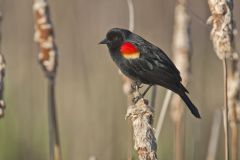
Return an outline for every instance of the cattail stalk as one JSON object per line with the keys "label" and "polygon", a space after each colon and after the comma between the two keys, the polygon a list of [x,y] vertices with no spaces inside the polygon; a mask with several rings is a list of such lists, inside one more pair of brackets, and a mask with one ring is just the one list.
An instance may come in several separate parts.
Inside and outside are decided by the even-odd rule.
{"label": "cattail stalk", "polygon": [[[237,114],[237,108],[239,108],[240,106],[240,62],[238,58],[237,55],[238,54],[234,52],[233,54],[236,55],[236,56],[233,56],[233,58],[229,60],[229,65],[228,84],[228,103],[229,109],[228,111],[229,125],[231,129],[231,159],[234,160],[238,160],[238,139]],[[234,50],[234,46],[233,44],[233,48]]]}
{"label": "cattail stalk", "polygon": [[6,107],[5,104],[3,96],[4,90],[4,83],[5,71],[5,67],[6,65],[4,56],[1,54],[0,55],[0,117],[1,119],[4,115],[4,111]]}
{"label": "cattail stalk", "polygon": [[48,4],[46,0],[34,0],[33,10],[35,18],[35,33],[34,38],[36,42],[37,42],[39,46],[39,50],[38,59],[41,66],[48,81],[48,104],[49,134],[50,156],[50,160],[61,160],[61,148],[58,128],[56,112],[55,95],[55,81],[57,66],[57,62],[58,54],[57,47],[55,43],[54,33],[52,25],[50,18],[49,8]]}
{"label": "cattail stalk", "polygon": [[[188,14],[187,15],[186,2],[185,0],[178,0],[178,3],[176,4],[175,13],[174,38],[173,36],[173,56],[176,67],[178,68],[181,74],[182,80],[183,85],[185,86],[188,84],[190,75],[190,61],[191,53],[190,32],[190,18]],[[175,126],[175,158],[176,160],[180,160],[184,157],[183,156],[182,154],[183,152],[182,146],[183,140],[182,141],[184,134],[182,134],[183,123],[182,120],[184,110],[182,105],[182,101],[178,95],[173,95],[171,103],[171,113],[172,121],[174,122]]]}
{"label": "cattail stalk", "polygon": [[227,78],[227,59],[232,58],[233,56],[233,50],[232,46],[233,34],[232,17],[233,1],[231,0],[208,0],[209,7],[212,15],[209,18],[207,22],[211,24],[212,24],[211,38],[213,42],[213,46],[216,53],[220,60],[222,60],[223,64],[224,80],[224,122],[225,144],[225,160],[229,160],[229,146],[228,137],[229,139],[228,130],[228,100],[228,96],[227,89],[228,85]]}
{"label": "cattail stalk", "polygon": [[167,92],[164,99],[161,111],[160,110],[160,114],[157,122],[155,133],[156,140],[158,141],[160,134],[162,130],[163,123],[165,118],[168,107],[173,93],[171,90],[167,90]]}
{"label": "cattail stalk", "polygon": [[128,7],[129,11],[129,30],[132,31],[134,30],[134,9],[133,0],[127,0]]}
{"label": "cattail stalk", "polygon": [[[157,160],[157,155],[156,153],[157,149],[157,145],[155,137],[153,132],[152,125],[153,108],[148,105],[148,101],[142,98],[135,105],[131,105],[129,106],[127,111],[126,118],[128,118],[131,120],[133,128],[133,135],[135,143],[134,148],[137,152],[138,154],[139,160]],[[140,94],[138,90],[134,90],[133,94],[135,98],[136,97],[140,96]]]}
{"label": "cattail stalk", "polygon": [[[4,88],[4,82],[5,72],[5,68],[6,64],[4,56],[0,53],[0,117],[1,119],[4,115],[4,111],[6,107],[5,104],[3,96]],[[0,52],[2,48],[1,49],[1,44],[2,40],[1,42],[2,36],[0,32]],[[0,25],[2,21],[2,15],[0,11]]]}
{"label": "cattail stalk", "polygon": [[0,55],[0,117],[1,119],[4,115],[4,111],[6,106],[5,105],[4,98],[3,100],[4,85],[5,69],[5,65],[6,65],[4,56],[1,54]]}
{"label": "cattail stalk", "polygon": [[[133,97],[132,92],[133,92],[132,88],[131,84],[132,86],[132,80],[127,77],[119,70],[119,74],[122,76],[123,82],[123,91],[127,98],[127,104],[128,106],[132,105],[132,99]],[[134,7],[133,0],[126,0],[128,6],[129,16],[129,30],[133,32],[134,28]],[[128,145],[128,160],[131,160],[132,158],[132,143],[134,142],[130,141]],[[130,132],[131,134],[132,130],[129,126],[129,130],[131,130],[131,132]]]}
{"label": "cattail stalk", "polygon": [[[126,96],[127,96],[128,100],[128,104],[131,104],[132,94],[131,96],[132,92],[132,90],[131,83],[132,85],[132,80],[125,76],[125,74],[124,76],[120,70],[119,69],[119,73],[122,77],[123,81],[123,91]],[[134,8],[133,1],[131,0],[127,0],[128,7],[129,11],[129,30],[133,32],[134,28]]]}
{"label": "cattail stalk", "polygon": [[229,117],[229,122],[231,130],[232,135],[231,138],[231,146],[232,152],[231,150],[232,160],[237,160],[238,158],[238,133],[237,120],[238,122],[237,115],[237,108],[239,108],[240,106],[240,74],[239,76],[240,70],[240,64],[239,60],[233,59],[232,61],[231,59],[230,72],[228,78],[229,83],[228,88],[228,97],[229,103],[228,101],[229,109],[228,115]]}
{"label": "cattail stalk", "polygon": [[214,160],[216,159],[216,155],[218,144],[220,132],[221,118],[221,112],[215,112],[214,117],[213,115],[213,120],[212,125],[210,138],[209,143],[207,156],[206,160]]}
{"label": "cattail stalk", "polygon": [[[122,76],[123,82],[123,93],[126,95],[127,99],[127,104],[128,106],[132,105],[132,97],[133,99],[132,91],[133,93],[132,84],[132,80],[127,77],[119,70],[120,75]],[[132,33],[134,29],[134,9],[133,0],[126,0],[128,7],[129,22],[129,26],[128,28]],[[134,142],[130,141],[129,140],[128,149],[127,147],[128,153],[128,160],[131,160],[132,158],[132,143]],[[130,130],[131,130],[130,134],[132,131],[131,127],[130,126],[129,129]]]}

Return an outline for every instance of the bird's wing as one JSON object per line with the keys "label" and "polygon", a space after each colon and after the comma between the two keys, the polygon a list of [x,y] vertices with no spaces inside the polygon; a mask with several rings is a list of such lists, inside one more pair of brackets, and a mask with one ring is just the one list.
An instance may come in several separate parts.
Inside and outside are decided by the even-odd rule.
{"label": "bird's wing", "polygon": [[163,77],[163,74],[166,78],[166,80],[169,80],[176,83],[176,82],[180,82],[182,80],[180,74],[180,73],[176,67],[173,63],[168,57],[162,50],[146,41],[143,40],[139,41],[141,40],[137,41],[131,41],[131,43],[135,45],[138,49],[140,53],[140,57],[135,59],[131,59],[129,60],[131,64],[137,66],[134,68],[138,69],[138,71],[147,73],[148,72],[154,73],[155,74],[159,74],[159,76]]}

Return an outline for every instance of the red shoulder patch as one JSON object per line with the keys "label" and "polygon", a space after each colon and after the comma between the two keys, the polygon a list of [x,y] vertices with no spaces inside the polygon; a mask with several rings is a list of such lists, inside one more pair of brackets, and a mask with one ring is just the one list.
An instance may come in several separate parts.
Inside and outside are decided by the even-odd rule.
{"label": "red shoulder patch", "polygon": [[124,42],[120,48],[121,53],[126,54],[133,54],[137,52],[138,52],[138,50],[133,44],[129,42],[125,42],[125,44]]}

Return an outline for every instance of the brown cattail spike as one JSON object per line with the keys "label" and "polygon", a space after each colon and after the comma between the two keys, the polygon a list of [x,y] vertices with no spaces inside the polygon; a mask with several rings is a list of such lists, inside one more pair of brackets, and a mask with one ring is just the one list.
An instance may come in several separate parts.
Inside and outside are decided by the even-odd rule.
{"label": "brown cattail spike", "polygon": [[47,4],[46,0],[35,0],[33,8],[34,14],[36,19],[35,24],[35,33],[34,38],[37,43],[38,41],[39,47],[39,53],[38,58],[40,63],[43,68],[44,71],[47,76],[55,76],[55,74],[57,66],[57,54],[58,56],[57,48],[55,43],[53,30],[51,21],[50,21],[48,4]]}

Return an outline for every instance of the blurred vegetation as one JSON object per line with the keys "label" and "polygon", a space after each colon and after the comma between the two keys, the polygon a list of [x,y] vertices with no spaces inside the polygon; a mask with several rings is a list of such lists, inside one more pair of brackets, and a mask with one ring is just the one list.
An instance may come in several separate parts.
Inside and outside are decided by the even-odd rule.
{"label": "blurred vegetation", "polygon": [[[125,97],[122,92],[122,82],[115,66],[109,56],[106,48],[96,44],[104,37],[108,28],[117,27],[128,28],[128,10],[126,1],[114,0],[89,1],[85,0],[49,0],[53,22],[55,29],[56,39],[60,54],[57,80],[56,93],[60,133],[63,149],[63,159],[70,160],[86,160],[91,156],[95,156],[99,160],[120,160],[127,159],[128,151],[132,142],[132,137],[128,122],[124,120],[127,106]],[[5,96],[7,107],[4,119],[0,119],[0,160],[48,160],[48,137],[47,114],[47,84],[37,63],[37,48],[33,40],[33,31],[32,0],[0,0],[0,9],[4,17],[2,25],[2,51],[7,61],[7,73],[5,81]],[[185,160],[201,160],[206,158],[213,112],[223,106],[222,66],[213,51],[211,42],[209,38],[210,27],[204,24],[198,19],[197,14],[204,22],[210,13],[206,1],[189,1],[189,7],[194,13],[190,12],[192,19],[191,27],[193,48],[191,82],[189,86],[190,96],[193,101],[200,110],[202,116],[202,120],[197,120],[187,111],[184,118],[185,124]],[[171,57],[171,53],[173,26],[174,0],[161,0],[157,1],[134,1],[135,7],[135,32],[141,35],[161,48]],[[169,113],[166,119],[159,139],[158,148],[159,159],[173,159],[173,125]],[[158,96],[155,115],[158,115],[166,90],[158,86]],[[240,25],[239,16],[240,2],[236,0],[234,14],[238,30]],[[223,160],[223,136],[221,132],[217,160]],[[239,43],[239,35],[236,42]]]}

